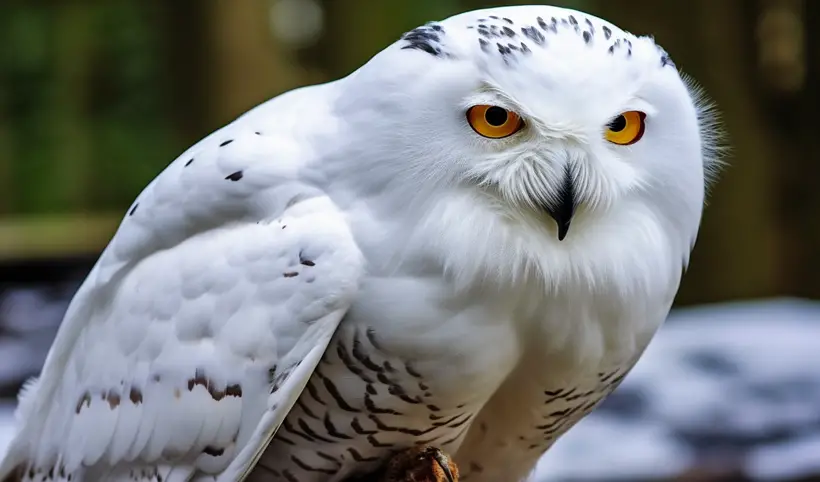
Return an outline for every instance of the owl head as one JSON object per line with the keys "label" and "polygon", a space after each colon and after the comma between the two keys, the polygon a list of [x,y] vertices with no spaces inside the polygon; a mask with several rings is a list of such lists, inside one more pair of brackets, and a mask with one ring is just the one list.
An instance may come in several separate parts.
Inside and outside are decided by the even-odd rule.
{"label": "owl head", "polygon": [[469,12],[413,29],[346,79],[334,108],[351,121],[351,143],[367,138],[370,178],[397,192],[406,187],[407,206],[427,205],[424,234],[444,245],[448,262],[466,267],[464,256],[478,256],[496,271],[533,267],[558,279],[567,276],[594,278],[626,270],[620,264],[644,265],[639,259],[654,252],[672,270],[686,264],[698,231],[707,185],[718,167],[716,123],[699,89],[679,72],[669,54],[650,37],[635,36],[599,18],[576,11],[548,6],[515,6]]}

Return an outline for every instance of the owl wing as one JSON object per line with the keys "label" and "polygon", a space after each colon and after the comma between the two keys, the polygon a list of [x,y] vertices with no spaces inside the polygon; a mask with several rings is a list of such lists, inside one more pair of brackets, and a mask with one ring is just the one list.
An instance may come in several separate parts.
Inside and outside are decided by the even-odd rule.
{"label": "owl wing", "polygon": [[284,137],[268,137],[256,130],[253,115],[234,122],[200,142],[174,161],[141,193],[70,304],[40,376],[21,390],[16,437],[0,466],[0,480],[132,480],[181,481],[209,474],[221,481],[241,481],[255,463],[303,389],[357,291],[363,267],[362,258],[342,213],[323,193],[299,180],[306,167],[297,144]]}

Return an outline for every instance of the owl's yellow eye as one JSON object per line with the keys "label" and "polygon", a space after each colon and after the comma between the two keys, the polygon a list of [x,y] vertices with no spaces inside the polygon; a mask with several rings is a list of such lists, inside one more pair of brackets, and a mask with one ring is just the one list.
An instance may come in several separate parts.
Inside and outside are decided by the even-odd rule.
{"label": "owl's yellow eye", "polygon": [[467,118],[470,125],[477,133],[487,138],[498,139],[510,136],[520,130],[524,126],[523,121],[519,115],[498,106],[486,105],[476,105],[468,109],[467,114]]}
{"label": "owl's yellow eye", "polygon": [[640,140],[644,133],[645,129],[645,113],[637,111],[629,111],[621,114],[614,118],[606,127],[605,136],[608,141],[620,145],[630,145]]}

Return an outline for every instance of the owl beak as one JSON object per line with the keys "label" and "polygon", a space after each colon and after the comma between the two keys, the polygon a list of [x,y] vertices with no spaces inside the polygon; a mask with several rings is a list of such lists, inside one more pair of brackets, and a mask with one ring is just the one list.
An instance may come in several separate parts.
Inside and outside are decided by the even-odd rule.
{"label": "owl beak", "polygon": [[576,206],[576,202],[575,189],[573,177],[569,165],[565,170],[563,181],[556,195],[545,207],[548,214],[554,219],[557,224],[558,230],[558,240],[563,241],[567,235]]}

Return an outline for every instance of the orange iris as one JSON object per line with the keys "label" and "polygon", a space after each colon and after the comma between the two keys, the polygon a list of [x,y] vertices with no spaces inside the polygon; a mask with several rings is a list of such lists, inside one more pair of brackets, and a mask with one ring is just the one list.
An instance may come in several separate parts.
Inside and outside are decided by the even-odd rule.
{"label": "orange iris", "polygon": [[608,141],[620,145],[630,145],[640,140],[643,135],[645,128],[645,114],[638,111],[629,111],[623,113],[616,117],[608,124],[605,132],[605,136]]}
{"label": "orange iris", "polygon": [[467,114],[467,118],[470,125],[477,133],[487,138],[498,139],[510,136],[520,130],[523,126],[523,121],[519,115],[498,106],[486,105],[477,105],[468,109]]}

